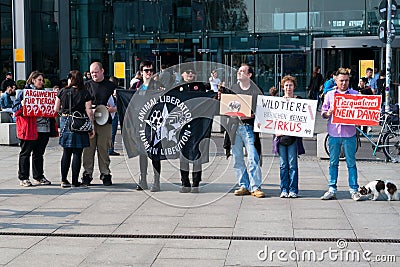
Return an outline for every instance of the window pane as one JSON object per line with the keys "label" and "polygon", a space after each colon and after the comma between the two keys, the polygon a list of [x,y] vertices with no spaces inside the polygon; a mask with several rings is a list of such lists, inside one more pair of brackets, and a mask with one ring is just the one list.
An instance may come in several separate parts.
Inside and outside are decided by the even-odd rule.
{"label": "window pane", "polygon": [[261,0],[256,0],[255,17],[256,17],[255,22],[256,26],[255,27],[256,32],[260,32],[297,31],[303,30],[307,29],[307,22],[308,0],[267,0],[269,1]]}

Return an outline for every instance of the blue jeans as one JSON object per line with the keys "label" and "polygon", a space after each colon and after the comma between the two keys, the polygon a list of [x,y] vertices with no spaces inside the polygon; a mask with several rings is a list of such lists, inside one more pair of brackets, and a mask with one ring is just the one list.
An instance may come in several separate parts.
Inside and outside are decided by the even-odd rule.
{"label": "blue jeans", "polygon": [[280,170],[280,182],[281,192],[285,192],[287,193],[292,192],[298,194],[298,160],[297,145],[297,141],[292,144],[293,145],[287,146],[279,145]]}
{"label": "blue jeans", "polygon": [[118,124],[118,114],[116,111],[114,118],[112,120],[112,135],[111,146],[109,150],[109,154],[110,153],[114,152],[114,148],[115,138],[117,132]]}
{"label": "blue jeans", "polygon": [[357,144],[356,139],[356,134],[352,137],[335,137],[329,136],[328,142],[330,154],[329,179],[329,191],[336,192],[337,190],[337,183],[339,162],[339,158],[342,144],[343,145],[345,157],[346,157],[346,163],[348,171],[348,177],[349,189],[350,193],[357,192],[359,186],[357,182],[358,177],[357,173],[356,160],[355,156],[356,154],[356,148]]}
{"label": "blue jeans", "polygon": [[[256,190],[261,188],[262,179],[261,178],[261,170],[259,164],[259,156],[254,145],[254,137],[253,126],[249,125],[239,125],[236,132],[236,136],[234,145],[232,147],[232,152],[234,159],[234,168],[236,175],[238,179],[239,186],[247,189],[252,192]],[[248,156],[248,171],[246,165],[244,159],[243,146],[245,146]]]}

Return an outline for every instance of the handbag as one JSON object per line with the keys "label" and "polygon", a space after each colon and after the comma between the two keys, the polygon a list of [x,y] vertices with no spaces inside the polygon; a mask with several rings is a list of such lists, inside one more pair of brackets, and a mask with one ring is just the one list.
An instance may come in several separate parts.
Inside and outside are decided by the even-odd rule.
{"label": "handbag", "polygon": [[84,133],[84,132],[88,133],[92,131],[93,130],[93,126],[89,118],[89,117],[83,115],[78,111],[76,111],[71,114],[70,115],[71,121],[70,126],[70,130],[73,132],[79,132]]}
{"label": "handbag", "polygon": [[70,126],[71,133],[72,132],[88,133],[93,130],[93,126],[89,118],[86,114],[82,114],[78,111],[74,111],[73,114],[71,110],[72,104],[71,106],[72,98],[72,91],[70,92],[69,105]]}
{"label": "handbag", "polygon": [[280,144],[284,146],[289,146],[293,144],[296,140],[296,138],[297,137],[284,135],[280,137],[279,144]]}

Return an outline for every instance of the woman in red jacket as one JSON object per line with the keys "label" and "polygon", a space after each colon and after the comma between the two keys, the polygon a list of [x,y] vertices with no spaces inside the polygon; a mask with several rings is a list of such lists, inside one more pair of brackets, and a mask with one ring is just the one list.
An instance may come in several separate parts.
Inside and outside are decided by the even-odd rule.
{"label": "woman in red jacket", "polygon": [[[21,91],[17,97],[13,108],[16,118],[17,136],[20,140],[21,150],[19,156],[19,165],[18,176],[21,186],[33,186],[29,179],[30,165],[30,158],[32,154],[32,160],[33,184],[38,185],[49,185],[52,183],[45,178],[43,166],[44,164],[44,154],[50,137],[54,137],[58,136],[58,129],[54,118],[23,116],[23,106],[25,102],[23,91]],[[30,83],[26,85],[26,89],[44,90],[43,86],[44,82],[44,74],[37,71],[31,73],[29,79]]]}

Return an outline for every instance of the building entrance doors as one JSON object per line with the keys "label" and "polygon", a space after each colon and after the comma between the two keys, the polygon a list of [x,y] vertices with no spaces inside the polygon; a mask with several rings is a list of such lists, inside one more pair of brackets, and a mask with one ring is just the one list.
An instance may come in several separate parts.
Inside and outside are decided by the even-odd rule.
{"label": "building entrance doors", "polygon": [[255,76],[253,80],[263,91],[264,93],[268,94],[270,87],[275,86],[280,90],[280,81],[284,75],[293,75],[297,80],[298,84],[297,91],[299,95],[305,94],[306,80],[306,55],[297,53],[245,53],[233,53],[224,55],[226,64],[235,69],[238,69],[242,63],[245,63],[254,66]]}

